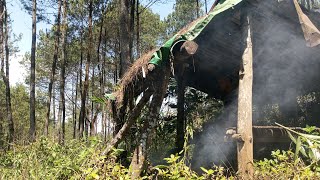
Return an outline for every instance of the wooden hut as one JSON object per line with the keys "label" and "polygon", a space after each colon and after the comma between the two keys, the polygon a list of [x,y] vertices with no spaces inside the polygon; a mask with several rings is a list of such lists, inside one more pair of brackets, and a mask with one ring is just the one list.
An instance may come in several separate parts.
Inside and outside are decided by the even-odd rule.
{"label": "wooden hut", "polygon": [[[150,116],[145,125],[145,134],[152,132],[155,118],[158,114],[167,87],[170,74],[178,78],[178,126],[177,132],[184,133],[183,119],[184,113],[183,106],[179,106],[184,103],[184,86],[193,87],[225,102],[230,102],[230,96],[237,94],[238,100],[237,127],[231,137],[237,141],[238,163],[238,171],[245,176],[252,176],[253,144],[254,138],[252,132],[252,103],[278,103],[282,106],[286,107],[290,99],[294,99],[303,92],[319,90],[320,54],[320,31],[316,28],[320,26],[320,13],[308,10],[298,4],[298,0],[220,0],[207,15],[196,20],[180,31],[160,48],[147,54],[135,62],[132,67],[124,76],[120,83],[120,88],[115,94],[116,100],[113,105],[114,117],[121,126],[110,147],[118,144],[125,133],[129,131],[132,125],[142,109],[153,94],[152,102],[150,106]],[[141,100],[134,106],[133,99],[142,95]],[[148,142],[150,135],[142,136],[143,142]]]}

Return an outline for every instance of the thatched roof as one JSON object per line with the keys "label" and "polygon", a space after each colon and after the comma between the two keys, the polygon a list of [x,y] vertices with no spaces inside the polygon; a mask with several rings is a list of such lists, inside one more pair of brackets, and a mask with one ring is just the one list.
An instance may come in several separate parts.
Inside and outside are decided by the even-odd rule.
{"label": "thatched roof", "polygon": [[[162,64],[158,61],[169,61],[169,53],[175,54],[175,50],[174,46],[179,41],[193,40],[200,46],[197,52],[188,62],[189,65],[184,74],[187,85],[198,89],[212,95],[212,96],[223,99],[238,87],[238,79],[239,65],[241,60],[243,44],[242,39],[240,17],[240,11],[250,11],[252,17],[254,56],[254,64],[258,62],[262,64],[261,68],[256,67],[255,71],[264,71],[264,68],[268,67],[268,62],[274,62],[269,66],[274,66],[275,58],[279,66],[288,66],[288,59],[293,62],[301,62],[301,59],[306,59],[306,63],[300,66],[312,65],[320,59],[320,33],[316,27],[320,27],[320,14],[295,6],[296,0],[285,0],[281,1],[275,0],[226,0],[221,2],[206,16],[202,17],[191,23],[183,29],[156,52],[150,62],[156,64]],[[299,74],[304,72],[300,72],[296,70],[293,75],[298,79],[306,76]],[[268,74],[259,73],[255,73],[259,79],[263,79]],[[286,76],[280,72],[276,76]],[[303,84],[305,79],[300,79]]]}
{"label": "thatched roof", "polygon": [[[296,0],[220,0],[219,4],[207,15],[196,20],[184,28],[157,50],[152,51],[138,59],[126,73],[119,84],[119,88],[115,94],[115,101],[110,101],[113,117],[117,125],[116,130],[117,134],[112,140],[110,145],[104,153],[109,152],[110,147],[117,146],[136,121],[144,107],[149,107],[147,118],[143,126],[144,133],[150,132],[154,125],[167,89],[171,69],[173,66],[175,76],[183,77],[185,84],[207,93],[214,97],[226,100],[238,86],[240,66],[245,45],[244,41],[241,15],[246,14],[250,17],[253,50],[254,76],[254,96],[260,96],[264,98],[253,98],[254,101],[274,100],[278,102],[285,101],[287,95],[294,99],[304,90],[320,89],[319,77],[320,73],[320,31],[316,28],[320,26],[320,17],[319,13],[308,11],[300,7]],[[194,41],[198,46],[197,53],[190,53],[185,56],[180,56],[184,46],[184,41]],[[135,100],[138,96],[142,97],[136,105]]]}
{"label": "thatched roof", "polygon": [[[303,89],[320,89],[320,83],[313,83],[319,77],[314,72],[317,67],[320,73],[320,65],[319,61],[320,57],[320,33],[318,29],[320,26],[320,13],[313,11],[309,11],[296,4],[298,0],[284,0],[280,1],[276,0],[222,0],[205,16],[201,17],[188,25],[180,31],[157,50],[150,52],[136,61],[133,66],[124,76],[119,85],[121,89],[117,91],[117,100],[121,105],[126,93],[125,89],[129,86],[134,86],[140,83],[148,83],[144,73],[148,73],[148,64],[154,64],[158,67],[162,67],[162,64],[169,63],[170,59],[173,61],[175,71],[174,74],[180,74],[180,64],[174,58],[175,52],[179,50],[179,45],[181,41],[194,41],[199,45],[198,52],[185,62],[187,65],[183,75],[187,85],[207,93],[212,96],[224,100],[238,87],[238,75],[240,63],[244,45],[242,37],[241,24],[241,12],[246,11],[250,12],[252,19],[254,58],[254,78],[264,85],[260,84],[256,90],[265,89],[263,93],[274,92],[284,92],[288,86],[296,86],[297,91]],[[142,92],[143,88],[135,91],[133,96],[138,95]],[[308,67],[312,67],[313,71],[307,71]],[[286,87],[279,87],[278,84],[284,84]]]}

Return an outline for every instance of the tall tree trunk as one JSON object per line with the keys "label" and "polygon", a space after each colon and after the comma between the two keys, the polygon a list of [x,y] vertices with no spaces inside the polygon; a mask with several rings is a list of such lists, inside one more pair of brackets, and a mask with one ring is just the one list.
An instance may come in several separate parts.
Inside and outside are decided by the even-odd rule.
{"label": "tall tree trunk", "polygon": [[[61,0],[58,0],[58,11],[56,23],[57,24],[57,28],[55,34],[55,47],[54,52],[52,65],[51,69],[50,80],[48,90],[47,110],[46,119],[44,125],[45,125],[44,130],[44,135],[47,136],[48,136],[48,130],[49,126],[51,101],[52,97],[52,92],[55,74],[56,72],[56,66],[58,59],[59,48],[60,32],[60,28],[61,10]],[[54,105],[53,108],[55,108]]]}
{"label": "tall tree trunk", "polygon": [[207,0],[205,0],[205,9],[206,15],[208,13],[207,6]]}
{"label": "tall tree trunk", "polygon": [[[105,60],[105,53],[104,51],[103,59],[100,63],[100,50],[102,39],[103,29],[104,19],[105,5],[102,6],[101,21],[99,33],[98,45],[97,50],[97,57],[99,73],[99,83],[100,87],[99,96],[102,97],[103,97],[104,88],[103,83],[104,66]],[[104,134],[104,105],[102,105],[102,116],[101,120],[102,124],[102,134]],[[96,123],[95,121],[94,123]],[[93,119],[92,120],[93,122]]]}
{"label": "tall tree trunk", "polygon": [[2,1],[4,2],[5,14],[4,13],[5,18],[4,22],[5,26],[5,34],[4,38],[5,52],[5,61],[6,71],[5,76],[3,76],[6,88],[6,105],[7,117],[9,129],[8,142],[11,143],[13,142],[14,138],[14,126],[12,113],[11,100],[10,86],[9,75],[9,48],[8,44],[9,32],[8,18],[8,14],[6,6],[6,0]]}
{"label": "tall tree trunk", "polygon": [[[89,108],[85,108],[85,126],[84,133],[86,140],[88,138],[89,126],[90,122],[89,124],[89,118],[90,112]],[[86,107],[89,107],[88,100],[86,102]]]}
{"label": "tall tree trunk", "polygon": [[[90,136],[93,136],[94,134],[94,126],[95,122],[94,117],[94,108],[95,104],[94,101],[91,101],[91,108],[90,123],[89,121],[90,127]],[[94,88],[95,84],[95,68],[94,63],[96,62],[92,62],[93,66],[92,69],[91,84],[91,97],[97,96],[95,94],[95,86]]]}
{"label": "tall tree trunk", "polygon": [[[129,1],[127,0],[120,0],[120,32],[119,36],[120,42],[120,62],[119,73],[119,77],[122,78],[129,66],[130,62],[130,46],[129,25]],[[121,127],[124,120],[124,111],[126,111],[126,106],[123,106],[120,111],[121,113],[118,114],[122,115],[118,117],[115,121],[115,128],[114,135],[117,134]]]}
{"label": "tall tree trunk", "polygon": [[[113,74],[114,76],[113,75],[114,83],[115,84],[117,84],[118,80],[118,73],[120,70],[118,72],[118,69],[120,65],[117,61],[114,61],[114,67],[115,65]],[[121,51],[118,51],[116,54],[116,59],[119,59],[120,61],[120,54],[119,52]],[[120,49],[120,43],[116,43],[115,45],[116,49],[120,50],[118,49]]]}
{"label": "tall tree trunk", "polygon": [[[91,61],[92,40],[92,18],[93,4],[93,0],[90,0],[89,3],[89,15],[88,20],[89,28],[88,26],[89,32],[89,46],[87,52],[87,57],[85,73],[85,80],[83,89],[82,93],[81,102],[81,107],[79,119],[79,122],[84,122],[87,115],[85,105],[86,107],[86,99],[88,94],[89,80],[89,69]],[[78,138],[82,138],[83,136],[83,129],[81,133],[80,131],[80,137]]]}
{"label": "tall tree trunk", "polygon": [[62,133],[61,131],[62,127],[61,129],[62,115],[62,108],[61,97],[59,97],[58,113],[57,124],[56,130],[57,132],[59,145],[60,144],[62,143]]}
{"label": "tall tree trunk", "polygon": [[57,124],[56,113],[56,96],[55,87],[55,83],[53,83],[52,88],[53,88],[52,95],[52,108],[53,122],[54,129],[55,129]]}
{"label": "tall tree trunk", "polygon": [[91,120],[90,123],[90,136],[92,136],[96,135],[96,125],[98,114],[98,109],[93,115]]}
{"label": "tall tree trunk", "polygon": [[[83,91],[82,78],[83,74],[82,70],[83,64],[83,42],[82,38],[83,36],[83,32],[81,29],[81,38],[80,42],[81,46],[80,58],[79,75],[80,73],[79,84],[79,89],[81,96],[81,104],[79,116],[79,121],[78,134],[79,132],[78,138],[81,139],[83,135],[84,127],[84,109],[83,111],[82,107],[85,108],[82,104],[83,98]],[[85,104],[85,99],[84,102]]]}
{"label": "tall tree trunk", "polygon": [[[0,149],[4,149],[4,139],[3,141],[4,133],[3,123],[1,120],[0,122]],[[0,119],[4,119],[3,118],[2,116],[3,116],[0,112]]]}
{"label": "tall tree trunk", "polygon": [[62,111],[62,140],[62,144],[64,144],[65,136],[65,110],[66,112],[65,105],[65,69],[67,58],[66,46],[67,36],[67,0],[63,0],[63,17],[62,40],[62,54],[61,63],[60,82],[60,100]]}
{"label": "tall tree trunk", "polygon": [[134,33],[135,16],[135,8],[136,0],[131,0],[130,10],[130,14],[129,31],[130,36],[129,39],[129,51],[130,59],[130,63],[133,63],[134,58],[133,57],[133,49]]}
{"label": "tall tree trunk", "polygon": [[36,43],[36,17],[37,5],[37,1],[35,0],[33,0],[32,15],[32,39],[31,54],[31,58],[30,77],[30,127],[29,131],[30,141],[34,142],[35,141],[36,133],[36,128],[35,109],[35,63]]}
{"label": "tall tree trunk", "polygon": [[137,38],[136,41],[136,46],[137,58],[140,58],[140,14],[139,9],[140,3],[139,5],[139,0],[137,0],[136,7],[136,13],[137,23],[136,38]]}
{"label": "tall tree trunk", "polygon": [[196,8],[197,16],[198,19],[200,16],[200,11],[199,0],[196,0],[196,6],[197,10]]}
{"label": "tall tree trunk", "polygon": [[76,139],[77,129],[77,111],[78,95],[78,90],[79,92],[78,86],[79,72],[78,70],[75,84],[75,93],[74,100],[74,104],[73,108],[74,106],[73,119],[74,117],[73,124],[73,139]]}
{"label": "tall tree trunk", "polygon": [[[103,97],[105,92],[106,74],[106,61],[107,43],[107,39],[108,38],[104,38],[104,47],[103,60],[102,69],[101,82],[102,82],[101,86],[101,90],[100,92],[102,97]],[[102,110],[102,121],[103,133],[104,141],[106,141],[107,135],[107,128],[106,130],[107,122],[106,124],[107,117],[106,119],[105,105],[103,105]],[[107,29],[105,27],[104,29],[104,37],[106,37],[107,33]]]}
{"label": "tall tree trunk", "polygon": [[[4,2],[2,1],[0,1],[0,58],[1,68],[0,72],[1,76],[4,76],[4,57],[3,40],[4,35],[3,31],[3,27],[4,9]],[[1,120],[4,119],[3,116],[2,112],[0,112],[0,146],[1,150],[3,148],[4,150],[3,144],[4,146],[4,138],[3,140],[4,132],[3,127],[4,123],[5,122]]]}
{"label": "tall tree trunk", "polygon": [[129,17],[129,1],[127,0],[120,0],[120,44],[120,78],[122,77],[128,68],[130,64],[130,53],[129,40],[130,42],[128,26],[130,24],[128,23]]}
{"label": "tall tree trunk", "polygon": [[[76,109],[76,105],[75,107],[76,102],[75,91],[77,91],[77,88],[75,86],[78,84],[74,83],[74,81],[72,78],[71,96],[71,99],[73,104],[72,105],[72,117],[73,133],[73,139],[75,139],[76,133],[75,135],[76,131],[75,127],[76,127],[75,123],[76,121],[75,117],[76,111],[75,111]],[[78,78],[78,74],[77,73],[77,77],[76,79]],[[76,81],[77,83],[77,80]]]}

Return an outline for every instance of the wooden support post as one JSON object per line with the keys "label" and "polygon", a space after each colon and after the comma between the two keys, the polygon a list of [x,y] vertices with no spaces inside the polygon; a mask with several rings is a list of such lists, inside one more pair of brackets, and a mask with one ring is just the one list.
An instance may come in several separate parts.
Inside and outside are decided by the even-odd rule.
{"label": "wooden support post", "polygon": [[177,152],[179,152],[182,150],[183,150],[184,141],[185,131],[185,113],[184,109],[185,99],[185,84],[184,79],[181,75],[177,80],[178,85],[177,90],[177,122],[176,127],[177,133],[176,140],[176,144]]}
{"label": "wooden support post", "polygon": [[244,15],[242,23],[243,37],[245,41],[246,46],[243,53],[240,71],[239,72],[239,83],[238,106],[238,110],[237,133],[241,138],[238,137],[239,141],[237,141],[237,150],[238,168],[238,172],[240,176],[246,179],[252,179],[254,171],[253,168],[253,145],[252,122],[252,97],[253,75],[253,61],[252,42],[251,35],[252,37],[251,28],[251,20],[249,15]]}

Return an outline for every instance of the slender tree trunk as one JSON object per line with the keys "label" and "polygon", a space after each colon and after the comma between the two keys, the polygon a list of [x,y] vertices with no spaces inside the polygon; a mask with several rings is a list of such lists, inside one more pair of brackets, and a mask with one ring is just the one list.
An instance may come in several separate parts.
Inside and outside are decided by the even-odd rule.
{"label": "slender tree trunk", "polygon": [[66,112],[65,103],[65,70],[67,59],[66,45],[67,41],[67,0],[63,0],[63,17],[62,40],[62,54],[61,63],[60,82],[60,100],[62,112],[62,140],[62,144],[64,144],[65,136],[65,110]]}
{"label": "slender tree trunk", "polygon": [[[100,87],[99,96],[102,97],[103,97],[103,93],[104,89],[103,84],[103,77],[104,71],[103,73],[105,58],[105,51],[103,57],[104,57],[102,61],[100,63],[100,50],[102,39],[103,30],[104,18],[105,6],[103,5],[102,7],[101,22],[100,26],[99,35],[97,51],[98,68],[99,70],[99,83]],[[102,134],[104,134],[104,105],[102,105],[102,115],[101,119],[102,127]]]}
{"label": "slender tree trunk", "polygon": [[[132,64],[134,60],[133,59],[133,48],[134,34],[135,16],[135,0],[131,0],[130,10],[130,14],[129,29],[128,28],[129,32],[129,52],[130,60],[129,58],[130,64]],[[134,98],[127,98],[129,99],[128,102],[129,106],[128,104],[129,111],[132,111],[133,107],[134,109],[135,102]],[[127,144],[134,144],[135,142],[135,138],[129,138],[129,142],[128,140]],[[134,97],[134,93],[132,92],[131,91],[129,96]]]}
{"label": "slender tree trunk", "polygon": [[9,33],[8,18],[8,14],[6,6],[6,0],[4,0],[5,14],[4,13],[5,18],[4,22],[5,26],[5,34],[4,38],[5,52],[5,61],[6,71],[5,76],[3,76],[6,88],[6,105],[7,117],[9,129],[8,142],[11,143],[14,141],[14,126],[12,113],[11,98],[10,88],[9,71],[9,48],[8,43]]}
{"label": "slender tree trunk", "polygon": [[[115,66],[113,74],[113,78],[114,84],[117,84],[118,82],[119,73],[118,72],[118,67],[120,72],[120,67],[119,69],[120,63],[118,64],[119,63],[115,61],[114,66]],[[120,53],[119,54],[120,50],[120,41],[119,43],[115,43],[116,50],[117,48],[119,51],[117,51],[116,55],[116,59],[119,59],[121,62]],[[120,35],[117,36],[120,38]]]}
{"label": "slender tree trunk", "polygon": [[[78,138],[81,139],[83,135],[84,127],[84,112],[83,114],[84,110],[83,111],[82,107],[84,108],[86,107],[83,107],[82,103],[83,99],[83,91],[82,78],[83,74],[82,70],[83,64],[83,42],[82,40],[83,34],[81,30],[81,40],[80,45],[81,43],[80,61],[79,74],[80,74],[79,83],[79,88],[81,89],[79,89],[81,96],[81,104],[79,116],[79,125],[78,130],[79,134]],[[84,102],[85,104],[85,101]]]}
{"label": "slender tree trunk", "polygon": [[75,84],[75,90],[74,103],[74,107],[73,118],[74,116],[73,125],[73,139],[76,139],[77,129],[77,111],[78,95],[78,90],[79,92],[78,86],[79,72],[78,70]]}
{"label": "slender tree trunk", "polygon": [[[90,123],[89,122],[90,126],[90,136],[93,136],[94,134],[94,123],[95,125],[94,116],[94,108],[95,104],[94,101],[91,101],[91,108]],[[92,69],[91,84],[91,97],[92,97],[96,96],[94,91],[95,89],[95,68],[94,63],[96,62],[92,62],[93,66]]]}
{"label": "slender tree trunk", "polygon": [[[89,108],[86,108],[85,111],[85,127],[84,132],[86,140],[87,139],[89,132],[88,134],[89,130],[89,126],[90,122],[89,124],[89,118],[90,112]],[[86,102],[86,107],[89,107],[88,103],[88,99]]]}
{"label": "slender tree trunk", "polygon": [[207,8],[207,0],[205,0],[205,9],[206,15],[208,13]]}
{"label": "slender tree trunk", "polygon": [[30,141],[34,142],[36,137],[36,128],[35,109],[35,63],[36,43],[36,17],[37,5],[37,1],[35,0],[33,0],[32,15],[32,39],[31,54],[31,58],[30,77],[30,127],[29,131]]}
{"label": "slender tree trunk", "polygon": [[56,112],[56,96],[55,87],[55,83],[53,83],[52,88],[53,88],[52,95],[52,108],[53,122],[54,129],[55,129],[57,125]]}
{"label": "slender tree trunk", "polygon": [[61,97],[59,97],[58,113],[57,124],[56,130],[58,135],[58,141],[60,145],[62,142],[62,133],[61,131],[62,127],[61,129],[62,115],[62,108]]}
{"label": "slender tree trunk", "polygon": [[197,10],[196,8],[197,16],[198,19],[200,16],[200,11],[199,0],[196,0],[196,6]]}
{"label": "slender tree trunk", "polygon": [[94,114],[90,122],[90,136],[92,136],[96,135],[96,125],[98,114],[98,109]]}
{"label": "slender tree trunk", "polygon": [[[86,103],[86,99],[88,94],[89,80],[89,69],[91,61],[92,40],[92,18],[93,4],[93,0],[90,0],[89,5],[89,15],[88,19],[89,29],[89,45],[87,53],[87,57],[85,73],[85,80],[83,89],[82,93],[81,102],[81,108],[80,113],[79,122],[84,122],[87,115],[86,114],[86,107],[85,109]],[[83,129],[81,133],[80,131],[80,138],[84,137],[83,136]],[[81,131],[81,128],[80,129]]]}
{"label": "slender tree trunk", "polygon": [[120,77],[122,77],[128,68],[130,64],[130,51],[129,42],[130,40],[128,27],[129,23],[128,24],[129,16],[129,12],[128,14],[129,8],[129,1],[127,0],[120,0],[120,44]]}
{"label": "slender tree trunk", "polygon": [[137,38],[136,41],[136,46],[137,58],[140,58],[140,14],[139,9],[140,3],[139,5],[139,0],[137,0],[136,7],[136,13],[137,23],[136,38]]}
{"label": "slender tree trunk", "polygon": [[[73,78],[72,81],[72,85],[71,92],[72,90],[71,96],[73,104],[72,107],[72,117],[73,133],[73,139],[75,139],[76,133],[75,135],[76,131],[75,127],[76,127],[75,123],[76,121],[75,117],[76,111],[75,112],[76,108],[76,105],[75,107],[76,102],[75,91],[77,91],[77,88],[74,86],[76,86],[76,82],[75,84]],[[78,78],[78,74],[77,73],[77,77],[76,79]],[[77,83],[77,80],[76,81]]]}
{"label": "slender tree trunk", "polygon": [[[119,72],[119,76],[121,79],[129,67],[130,61],[130,46],[129,21],[128,23],[129,17],[129,1],[127,0],[120,0],[120,19],[119,17],[120,23],[120,30],[119,34],[120,44],[120,61]],[[122,115],[115,119],[115,126],[114,135],[117,134],[121,127],[124,120],[123,117],[126,106],[123,106],[120,111],[119,115]]]}
{"label": "slender tree trunk", "polygon": [[[101,83],[102,81],[101,87],[101,91],[100,91],[102,98],[104,95],[105,91],[106,75],[106,60],[107,44],[107,40],[108,39],[104,38],[104,48],[103,59],[102,70]],[[102,121],[103,133],[104,141],[106,141],[107,134],[107,130],[106,128],[107,124],[106,119],[107,121],[105,109],[105,105],[103,105],[102,110]],[[105,38],[107,34],[107,30],[105,27],[104,29],[104,36]]]}
{"label": "slender tree trunk", "polygon": [[[3,40],[4,35],[3,31],[3,27],[4,11],[4,1],[0,1],[0,58],[1,68],[0,73],[3,78],[4,74],[4,57]],[[3,144],[4,146],[4,141],[3,137],[4,135],[3,124],[4,126],[4,121],[1,120],[4,119],[3,116],[2,112],[0,112],[0,148],[3,148],[4,150]]]}
{"label": "slender tree trunk", "polygon": [[134,58],[133,57],[133,48],[134,32],[135,16],[135,8],[136,0],[131,0],[130,10],[130,14],[129,31],[130,35],[129,40],[129,51],[130,59],[130,63],[133,63]]}
{"label": "slender tree trunk", "polygon": [[52,95],[52,91],[53,87],[54,79],[56,71],[56,66],[58,59],[59,48],[60,32],[60,28],[61,10],[61,0],[59,0],[58,3],[58,11],[56,23],[57,24],[57,28],[55,34],[55,47],[54,52],[52,65],[51,69],[50,80],[48,89],[48,93],[47,110],[46,119],[44,125],[45,125],[44,130],[44,135],[47,136],[48,136],[48,132],[50,116],[50,111]]}
{"label": "slender tree trunk", "polygon": [[[4,141],[2,137],[4,137],[3,124],[2,123],[4,122],[0,121],[0,149],[4,149]],[[1,112],[0,114],[0,119],[3,119]]]}
{"label": "slender tree trunk", "polygon": [[106,121],[106,129],[105,142],[108,134],[109,137],[111,134],[111,122],[110,118],[111,120],[111,115],[109,114],[107,114]]}

